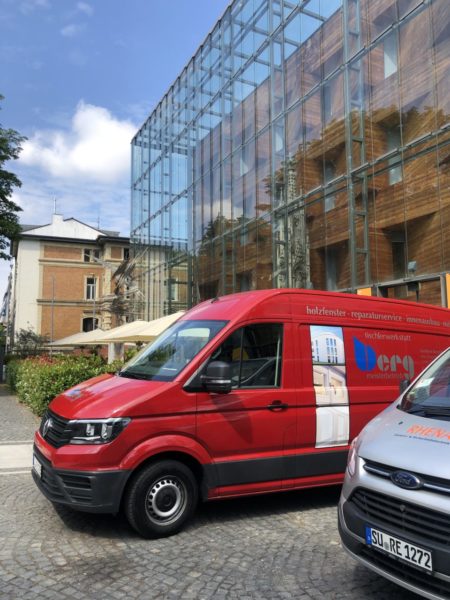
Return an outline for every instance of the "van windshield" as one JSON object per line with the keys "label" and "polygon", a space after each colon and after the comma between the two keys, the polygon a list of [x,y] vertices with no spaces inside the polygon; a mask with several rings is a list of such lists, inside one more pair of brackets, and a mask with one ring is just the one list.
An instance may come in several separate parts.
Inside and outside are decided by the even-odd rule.
{"label": "van windshield", "polygon": [[450,419],[450,348],[446,352],[423,373],[403,398],[399,408],[409,413],[431,418],[435,418]]}
{"label": "van windshield", "polygon": [[120,376],[129,378],[162,381],[172,381],[181,371],[225,325],[227,321],[199,320],[185,320],[177,322],[166,330],[153,342],[147,346],[127,363],[119,373]]}

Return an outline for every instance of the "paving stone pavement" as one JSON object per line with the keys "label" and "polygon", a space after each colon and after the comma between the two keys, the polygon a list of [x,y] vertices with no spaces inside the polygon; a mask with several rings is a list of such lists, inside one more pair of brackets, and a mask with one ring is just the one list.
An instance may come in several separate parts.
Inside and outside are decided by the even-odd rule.
{"label": "paving stone pavement", "polygon": [[[393,585],[353,562],[340,547],[336,523],[336,507],[340,489],[328,488],[217,502],[201,505],[193,522],[179,535],[159,540],[143,540],[133,532],[122,516],[90,515],[52,506],[36,488],[28,469],[18,473],[0,472],[0,599],[99,600],[107,599],[260,600],[329,600],[417,600],[417,596]],[[4,442],[28,442],[39,421],[0,386],[0,453]]]}

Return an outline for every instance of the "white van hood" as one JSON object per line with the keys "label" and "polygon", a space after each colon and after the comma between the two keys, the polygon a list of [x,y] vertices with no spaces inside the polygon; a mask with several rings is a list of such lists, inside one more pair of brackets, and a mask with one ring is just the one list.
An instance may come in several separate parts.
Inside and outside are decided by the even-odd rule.
{"label": "white van hood", "polygon": [[364,428],[359,437],[357,447],[358,455],[364,459],[397,468],[442,478],[450,479],[450,421],[411,415],[396,408],[398,400],[375,418]]}

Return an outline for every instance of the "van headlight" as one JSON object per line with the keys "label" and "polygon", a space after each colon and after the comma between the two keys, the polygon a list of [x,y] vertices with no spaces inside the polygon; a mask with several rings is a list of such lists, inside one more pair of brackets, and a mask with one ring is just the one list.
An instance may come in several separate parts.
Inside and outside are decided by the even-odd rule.
{"label": "van headlight", "polygon": [[102,444],[111,442],[122,432],[132,419],[126,418],[111,418],[109,419],[96,419],[76,420],[70,421],[68,425],[69,444]]}
{"label": "van headlight", "polygon": [[357,452],[356,447],[357,442],[358,438],[356,436],[351,443],[348,456],[347,469],[347,471],[350,477],[353,477],[355,473],[356,469]]}

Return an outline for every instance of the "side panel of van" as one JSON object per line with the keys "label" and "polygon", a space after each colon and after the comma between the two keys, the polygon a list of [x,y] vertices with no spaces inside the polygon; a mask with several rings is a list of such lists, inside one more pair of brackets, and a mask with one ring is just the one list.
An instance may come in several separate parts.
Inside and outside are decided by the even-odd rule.
{"label": "side panel of van", "polygon": [[[205,447],[212,458],[213,465],[208,466],[208,481],[215,482],[220,494],[235,494],[244,487],[255,492],[281,489],[287,473],[287,455],[296,447],[297,431],[295,360],[294,336],[292,323],[270,322],[239,324],[218,347],[212,350],[211,358],[225,360],[229,356],[236,385],[230,393],[221,395],[202,392],[197,393],[197,420],[196,435],[199,442]],[[278,365],[279,379],[274,385],[273,357],[276,353],[280,343],[281,360]],[[263,333],[273,331],[273,340]],[[276,331],[282,332],[282,336],[277,342]],[[240,339],[244,340],[240,347]]]}
{"label": "side panel of van", "polygon": [[[302,379],[300,386],[299,435],[298,450],[307,450],[312,447],[336,449],[341,446],[346,446],[359,432],[364,425],[398,396],[400,382],[405,379],[410,380],[428,364],[430,356],[448,347],[448,337],[415,332],[369,329],[362,326],[346,325],[342,326],[312,323],[300,325],[298,331],[298,343],[302,357],[300,370]],[[314,407],[314,421],[311,422],[311,407]]]}
{"label": "side panel of van", "polygon": [[[243,383],[224,396],[203,392],[197,392],[197,414],[196,437],[212,458],[212,464],[206,467],[208,483],[213,495],[233,495],[341,482],[345,469],[348,445],[366,423],[397,397],[401,380],[413,378],[429,361],[429,356],[448,346],[447,338],[413,331],[368,328],[362,323],[327,324],[322,321],[300,324],[281,320],[263,321],[241,324],[229,332],[225,341],[212,351],[211,358],[243,364],[245,373],[240,374]],[[268,331],[278,327],[282,329],[281,379],[277,387],[270,384],[272,358],[260,358],[258,341],[244,343],[242,357],[231,356],[230,352],[236,353],[237,337],[259,329]]]}

